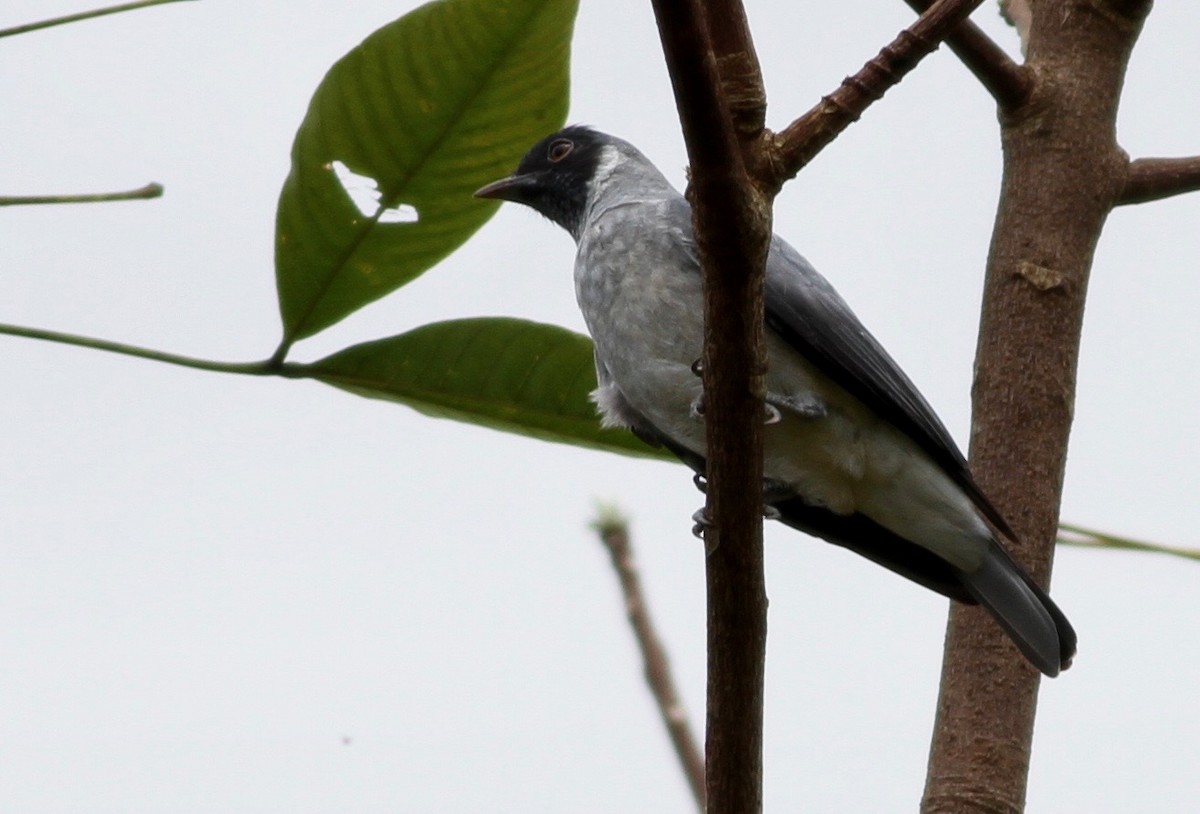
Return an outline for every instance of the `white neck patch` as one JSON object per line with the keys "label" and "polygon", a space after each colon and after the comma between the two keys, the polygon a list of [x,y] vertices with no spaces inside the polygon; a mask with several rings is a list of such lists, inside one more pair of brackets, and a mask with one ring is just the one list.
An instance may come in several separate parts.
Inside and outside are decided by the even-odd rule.
{"label": "white neck patch", "polygon": [[602,147],[601,152],[589,189],[589,198],[594,199],[596,193],[606,185],[621,160],[621,155],[616,147],[610,144]]}

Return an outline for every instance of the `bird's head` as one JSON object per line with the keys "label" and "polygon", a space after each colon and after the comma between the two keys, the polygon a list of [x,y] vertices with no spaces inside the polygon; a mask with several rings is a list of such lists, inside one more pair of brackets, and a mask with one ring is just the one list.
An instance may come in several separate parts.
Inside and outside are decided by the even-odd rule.
{"label": "bird's head", "polygon": [[475,192],[475,197],[515,202],[529,206],[561,226],[577,238],[584,218],[592,185],[615,140],[604,134],[584,126],[573,125],[547,136],[532,147],[522,159],[512,175],[489,184]]}

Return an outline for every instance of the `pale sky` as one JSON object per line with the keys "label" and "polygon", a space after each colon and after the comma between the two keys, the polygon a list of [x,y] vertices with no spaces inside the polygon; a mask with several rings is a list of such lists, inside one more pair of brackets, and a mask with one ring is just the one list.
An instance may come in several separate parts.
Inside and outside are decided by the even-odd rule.
{"label": "pale sky", "polygon": [[[685,468],[558,446],[449,422],[312,383],[218,375],[5,336],[0,340],[0,810],[7,812],[689,812],[692,803],[650,700],[607,556],[586,526],[601,499],[628,512],[651,604],[697,729],[704,718],[703,555],[688,518],[702,503]],[[0,194],[92,192],[164,183],[160,201],[0,209],[0,320],[235,362],[268,357],[280,336],[272,267],[274,209],[294,133],[316,84],[338,56],[416,3],[204,0],[109,17],[0,41]],[[791,184],[777,203],[775,227],[833,281],[965,445],[981,276],[999,184],[998,132],[991,100],[948,51],[935,54]],[[920,796],[937,689],[946,601],[860,559],[779,526],[767,526],[770,610],[765,789],[767,811],[912,812]],[[1199,620],[1200,565],[1162,556],[1061,549],[1051,591],[1080,632],[1075,667],[1042,687],[1029,797],[1031,812],[1192,811],[1200,794]],[[1063,516],[1069,522],[1170,544],[1196,545],[1197,405],[1200,194],[1116,211],[1100,244],[1092,278]],[[445,318],[505,314],[583,329],[573,300],[571,239],[530,211],[507,205],[467,246],[415,283],[295,349],[299,360]],[[648,2],[583,2],[575,36],[571,117],[634,141],[680,185],[686,161]],[[900,0],[799,4],[748,2],[769,93],[771,126],[783,126],[861,65],[913,17]],[[1133,156],[1199,154],[1200,6],[1161,2],[1151,16],[1130,70],[1118,132]],[[64,0],[6,0],[0,28],[91,6]],[[1015,37],[986,5],[974,18],[1015,53]]]}

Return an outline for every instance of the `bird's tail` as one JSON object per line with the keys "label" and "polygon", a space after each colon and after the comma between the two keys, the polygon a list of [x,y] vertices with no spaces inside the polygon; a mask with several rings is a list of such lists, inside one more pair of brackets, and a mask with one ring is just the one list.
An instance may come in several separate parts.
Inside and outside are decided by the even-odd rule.
{"label": "bird's tail", "polygon": [[1076,651],[1077,639],[1075,631],[1063,613],[1044,591],[1035,584],[998,543],[992,542],[981,566],[972,573],[962,573],[962,582],[968,593],[988,611],[1030,662],[1051,678],[1069,666]]}

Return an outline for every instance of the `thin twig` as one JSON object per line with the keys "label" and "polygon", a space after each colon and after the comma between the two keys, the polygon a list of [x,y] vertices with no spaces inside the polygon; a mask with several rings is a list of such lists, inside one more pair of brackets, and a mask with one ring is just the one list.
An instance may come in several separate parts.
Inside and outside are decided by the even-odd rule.
{"label": "thin twig", "polygon": [[1163,554],[1196,561],[1200,561],[1200,549],[1172,546],[1141,541],[1100,532],[1073,525],[1060,523],[1057,543],[1087,548],[1105,548]]}
{"label": "thin twig", "polygon": [[926,56],[979,5],[982,0],[937,0],[914,24],[902,31],[892,43],[885,47],[856,74],[850,77],[812,109],[793,122],[776,137],[775,147],[778,185],[791,178],[889,89],[895,85]]}
{"label": "thin twig", "polygon": [[78,13],[21,25],[0,30],[0,38],[24,33],[70,23],[127,11],[135,10],[168,3],[180,2],[184,0],[141,0],[133,2]]}
{"label": "thin twig", "polygon": [[[1028,69],[1014,61],[1004,50],[981,29],[969,20],[964,20],[944,38],[944,42],[992,96],[1001,110],[1013,110],[1025,101],[1032,87],[1032,78]],[[933,0],[904,0],[907,4],[919,13],[923,13],[933,4]]]}
{"label": "thin twig", "polygon": [[1124,189],[1116,202],[1119,205],[1140,203],[1159,200],[1181,194],[1200,190],[1200,156],[1177,158],[1141,158],[1130,163]]}
{"label": "thin twig", "polygon": [[32,196],[0,196],[0,206],[86,203],[147,199],[154,199],[162,196],[164,190],[162,185],[155,182],[151,182],[142,187],[126,191],[107,193]]}
{"label": "thin twig", "polygon": [[674,683],[667,654],[654,628],[641,584],[629,537],[627,520],[615,508],[602,506],[592,526],[609,552],[613,568],[619,578],[629,623],[643,658],[645,679],[656,702],[663,722],[694,797],[699,811],[704,812],[705,769],[703,756],[693,734]]}

